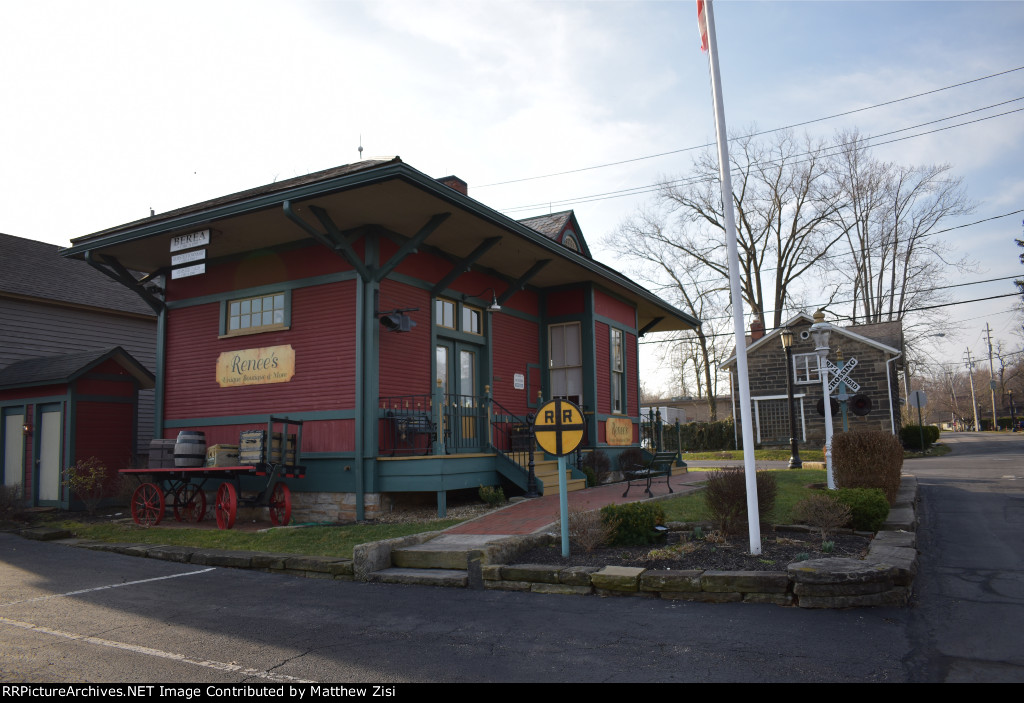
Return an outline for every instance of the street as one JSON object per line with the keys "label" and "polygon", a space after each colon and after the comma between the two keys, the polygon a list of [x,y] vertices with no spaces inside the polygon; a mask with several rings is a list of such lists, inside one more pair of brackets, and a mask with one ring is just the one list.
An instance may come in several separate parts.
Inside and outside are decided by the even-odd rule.
{"label": "street", "polygon": [[824,611],[738,603],[717,605],[636,598],[577,597],[316,580],[127,557],[0,535],[0,682],[377,682],[781,682],[1024,681],[1024,658],[1020,647],[1024,608],[1020,528],[1024,521],[1024,435],[982,436],[967,433],[942,437],[955,449],[948,457],[908,461],[904,470],[919,477],[922,498],[919,548],[924,552],[911,607]]}

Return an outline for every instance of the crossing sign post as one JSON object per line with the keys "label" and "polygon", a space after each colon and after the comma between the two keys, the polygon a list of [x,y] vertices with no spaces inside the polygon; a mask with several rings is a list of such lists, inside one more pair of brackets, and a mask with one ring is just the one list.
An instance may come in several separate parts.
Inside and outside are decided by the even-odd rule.
{"label": "crossing sign post", "polygon": [[586,426],[581,409],[569,400],[555,399],[545,404],[538,410],[534,423],[534,433],[537,442],[544,451],[558,457],[558,470],[560,497],[560,516],[563,558],[570,556],[568,530],[567,486],[566,473],[567,467],[566,456],[575,450],[582,441]]}

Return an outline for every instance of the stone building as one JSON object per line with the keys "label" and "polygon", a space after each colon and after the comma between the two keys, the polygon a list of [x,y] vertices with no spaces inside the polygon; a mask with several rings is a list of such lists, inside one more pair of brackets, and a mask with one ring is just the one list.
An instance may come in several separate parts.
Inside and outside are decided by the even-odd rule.
{"label": "stone building", "polygon": [[[793,331],[793,388],[797,438],[800,443],[815,447],[824,443],[823,393],[814,342],[809,330],[815,319],[802,312],[789,320],[781,327],[766,334],[761,320],[754,320],[747,341],[747,357],[755,443],[760,446],[788,445],[790,438],[789,416],[787,412],[786,355],[779,335],[786,326]],[[899,322],[832,328],[828,360],[844,371],[847,367],[850,385],[843,383],[832,392],[834,431],[881,430],[897,433],[900,426],[898,375],[901,369],[902,327]],[[738,403],[738,395],[735,352],[721,367],[729,371],[738,438],[742,436]]]}

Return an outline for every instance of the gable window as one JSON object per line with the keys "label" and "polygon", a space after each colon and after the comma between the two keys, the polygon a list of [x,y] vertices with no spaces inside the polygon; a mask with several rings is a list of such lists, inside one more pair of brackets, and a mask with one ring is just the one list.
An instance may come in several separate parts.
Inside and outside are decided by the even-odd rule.
{"label": "gable window", "polygon": [[622,331],[617,329],[611,329],[611,413],[624,413],[624,377],[624,336]]}
{"label": "gable window", "polygon": [[579,322],[549,325],[549,369],[550,387],[552,398],[563,398],[580,405],[582,396],[582,382],[583,378],[582,365],[580,326]]}
{"label": "gable window", "polygon": [[440,298],[435,300],[435,325],[451,329],[456,329],[455,314],[456,306],[454,301]]}
{"label": "gable window", "polygon": [[794,374],[794,379],[797,384],[821,383],[818,365],[818,357],[816,353],[810,353],[806,354],[793,354]]}
{"label": "gable window", "polygon": [[235,335],[287,329],[287,311],[289,303],[287,294],[282,291],[263,295],[236,299],[227,301],[223,332],[227,335]]}

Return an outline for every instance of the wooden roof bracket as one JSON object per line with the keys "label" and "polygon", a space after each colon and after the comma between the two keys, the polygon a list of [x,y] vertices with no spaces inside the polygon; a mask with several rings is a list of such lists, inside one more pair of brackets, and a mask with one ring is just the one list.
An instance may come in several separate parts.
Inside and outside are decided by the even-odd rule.
{"label": "wooden roof bracket", "polygon": [[543,269],[547,265],[551,262],[551,259],[544,259],[536,261],[530,269],[508,287],[497,299],[499,304],[504,305],[507,300],[513,295],[523,289],[527,283]]}
{"label": "wooden roof bracket", "polygon": [[[152,308],[155,313],[160,314],[164,311],[165,305],[164,301],[156,297],[142,285],[142,282],[138,279],[114,258],[110,256],[95,254],[93,250],[87,250],[84,255],[87,263],[94,268],[117,282],[131,289],[137,294]],[[142,281],[151,280],[153,273],[145,277]]]}
{"label": "wooden roof bracket", "polygon": [[406,256],[416,252],[418,247],[446,220],[451,216],[450,212],[434,214],[423,227],[411,238],[399,247],[398,251],[382,266],[375,273],[375,281],[381,281],[396,268]]}
{"label": "wooden roof bracket", "polygon": [[310,209],[324,227],[327,233],[321,232],[301,218],[293,209],[290,201],[285,200],[282,205],[285,215],[314,239],[346,260],[357,272],[364,282],[373,279],[370,272],[352,247],[348,236],[339,231],[326,211],[316,206],[310,206]]}
{"label": "wooden roof bracket", "polygon": [[431,290],[431,295],[436,296],[440,294],[462,274],[469,271],[474,263],[485,253],[502,240],[500,237],[493,237],[484,240],[467,256],[455,262],[449,272],[439,281],[435,284]]}
{"label": "wooden roof bracket", "polygon": [[638,332],[638,337],[642,337],[655,326],[664,319],[664,316],[660,316],[654,318],[647,324],[642,327]]}

